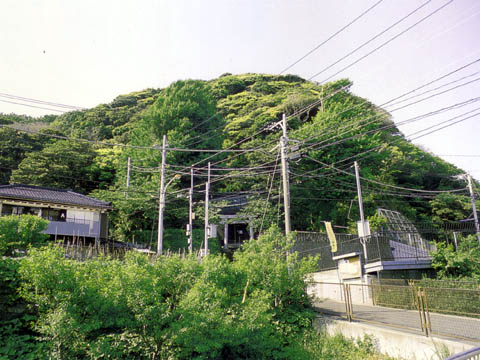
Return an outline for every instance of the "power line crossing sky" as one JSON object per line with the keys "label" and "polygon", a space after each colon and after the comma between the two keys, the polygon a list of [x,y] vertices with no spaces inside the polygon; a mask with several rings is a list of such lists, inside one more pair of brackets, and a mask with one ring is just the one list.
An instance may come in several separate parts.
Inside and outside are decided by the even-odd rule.
{"label": "power line crossing sky", "polygon": [[[116,96],[150,87],[164,87],[179,79],[212,79],[226,72],[235,74],[248,72],[279,73],[370,8],[367,13],[286,71],[308,78],[336,61],[425,3],[415,14],[383,34],[356,53],[337,64],[314,80],[320,81],[365,55],[443,5],[448,4],[432,16],[332,79],[348,77],[355,83],[351,90],[358,95],[380,104],[480,57],[477,38],[480,31],[480,3],[474,0],[395,1],[391,0],[345,1],[289,0],[267,1],[248,0],[172,1],[95,1],[67,2],[59,0],[5,0],[0,3],[0,42],[2,49],[0,72],[0,93],[78,107],[91,107],[113,100]],[[473,118],[414,141],[433,153],[444,155],[478,154],[479,118]],[[480,91],[479,82],[472,83],[393,114],[396,122],[475,97]],[[0,112],[36,115],[58,113],[40,108],[51,106],[37,102],[28,104],[38,107],[19,106],[21,99],[1,97]],[[480,158],[465,156],[444,156],[447,160],[471,172],[475,178],[480,179]],[[400,131],[408,134],[456,115],[452,113],[401,126]],[[434,85],[438,86],[480,70],[479,63]],[[65,112],[65,107],[54,107]]]}

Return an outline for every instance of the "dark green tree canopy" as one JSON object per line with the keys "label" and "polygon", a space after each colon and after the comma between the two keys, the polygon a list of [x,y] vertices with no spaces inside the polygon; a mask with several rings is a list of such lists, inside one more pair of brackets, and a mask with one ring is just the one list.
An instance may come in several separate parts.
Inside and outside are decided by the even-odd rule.
{"label": "dark green tree canopy", "polygon": [[[171,183],[169,191],[189,188],[188,167],[192,164],[207,165],[202,160],[208,157],[215,167],[238,168],[252,168],[247,172],[221,172],[231,176],[224,180],[218,179],[218,169],[210,192],[217,197],[247,191],[250,204],[247,209],[260,229],[263,217],[270,223],[282,223],[281,187],[279,174],[272,177],[274,169],[279,170],[278,146],[281,130],[272,126],[281,120],[283,112],[288,116],[288,132],[292,147],[299,146],[299,157],[290,162],[292,221],[296,230],[320,230],[324,219],[352,229],[358,217],[357,193],[352,166],[354,160],[359,161],[361,177],[393,186],[434,191],[465,187],[465,183],[451,177],[463,171],[410,143],[395,126],[389,113],[350,91],[351,81],[344,79],[321,85],[290,75],[243,74],[239,75],[226,74],[210,81],[192,80],[178,81],[163,89],[151,89],[118,96],[109,104],[103,104],[91,109],[67,113],[53,118],[33,119],[11,116],[0,118],[17,126],[33,126],[34,120],[43,121],[42,130],[73,137],[132,145],[137,147],[96,146],[38,136],[39,144],[35,137],[8,129],[0,130],[0,166],[6,168],[1,180],[76,189],[113,202],[116,210],[111,218],[118,237],[126,239],[147,229],[152,230],[157,220],[162,138],[166,134],[169,148],[208,149],[259,149],[253,152],[220,154],[167,151],[167,182],[178,172],[184,172],[182,178]],[[378,206],[400,211],[412,220],[459,220],[469,216],[469,198],[459,192],[453,197],[418,196],[362,180],[365,216],[373,216]],[[186,199],[168,195],[165,227],[184,228],[188,209]],[[132,159],[129,193],[126,197],[127,157]],[[199,187],[205,180],[205,171],[197,170],[194,183]],[[193,195],[201,207],[203,192]]]}

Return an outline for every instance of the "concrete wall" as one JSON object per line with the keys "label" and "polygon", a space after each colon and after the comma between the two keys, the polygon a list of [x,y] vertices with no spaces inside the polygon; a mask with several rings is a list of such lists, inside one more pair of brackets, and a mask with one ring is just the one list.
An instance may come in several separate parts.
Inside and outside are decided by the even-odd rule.
{"label": "concrete wall", "polygon": [[408,332],[395,330],[369,324],[344,321],[335,318],[324,316],[318,316],[314,324],[318,330],[326,332],[329,335],[341,334],[346,337],[352,339],[360,339],[367,335],[373,338],[378,351],[382,353],[396,358],[417,360],[424,359],[443,359],[450,355],[456,354],[465,351],[474,347],[474,343],[455,341],[434,337],[429,337]]}
{"label": "concrete wall", "polygon": [[[311,274],[314,282],[307,287],[307,293],[319,300],[325,299],[329,299],[344,302],[344,292],[337,273],[337,270],[331,270]],[[358,305],[373,305],[373,301],[371,288],[367,286],[362,286],[362,285],[371,283],[372,276],[346,280],[343,281],[344,284],[350,284],[352,303]]]}

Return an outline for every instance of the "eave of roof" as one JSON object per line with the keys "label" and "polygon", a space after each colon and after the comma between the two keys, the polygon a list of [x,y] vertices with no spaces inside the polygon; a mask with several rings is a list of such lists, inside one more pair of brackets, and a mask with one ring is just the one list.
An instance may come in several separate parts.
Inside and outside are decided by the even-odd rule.
{"label": "eave of roof", "polygon": [[80,207],[95,208],[110,210],[112,207],[111,203],[100,200],[87,196],[68,190],[55,189],[51,188],[28,185],[20,184],[12,184],[10,185],[0,185],[0,198],[20,200],[27,200],[37,202],[46,202],[55,204],[68,205]]}

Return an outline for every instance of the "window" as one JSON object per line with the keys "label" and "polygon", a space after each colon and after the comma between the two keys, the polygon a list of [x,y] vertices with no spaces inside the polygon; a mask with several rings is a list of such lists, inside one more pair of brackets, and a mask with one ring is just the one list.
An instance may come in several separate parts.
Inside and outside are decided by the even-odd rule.
{"label": "window", "polygon": [[39,216],[41,208],[34,207],[18,206],[3,204],[2,209],[2,216],[15,215],[20,215],[27,214]]}
{"label": "window", "polygon": [[12,214],[13,212],[13,206],[9,205],[3,204],[2,208],[2,212],[1,215],[3,216],[7,216]]}
{"label": "window", "polygon": [[52,221],[56,221],[65,222],[66,220],[66,210],[64,209],[56,210],[58,209],[42,209],[42,217],[45,219]]}

